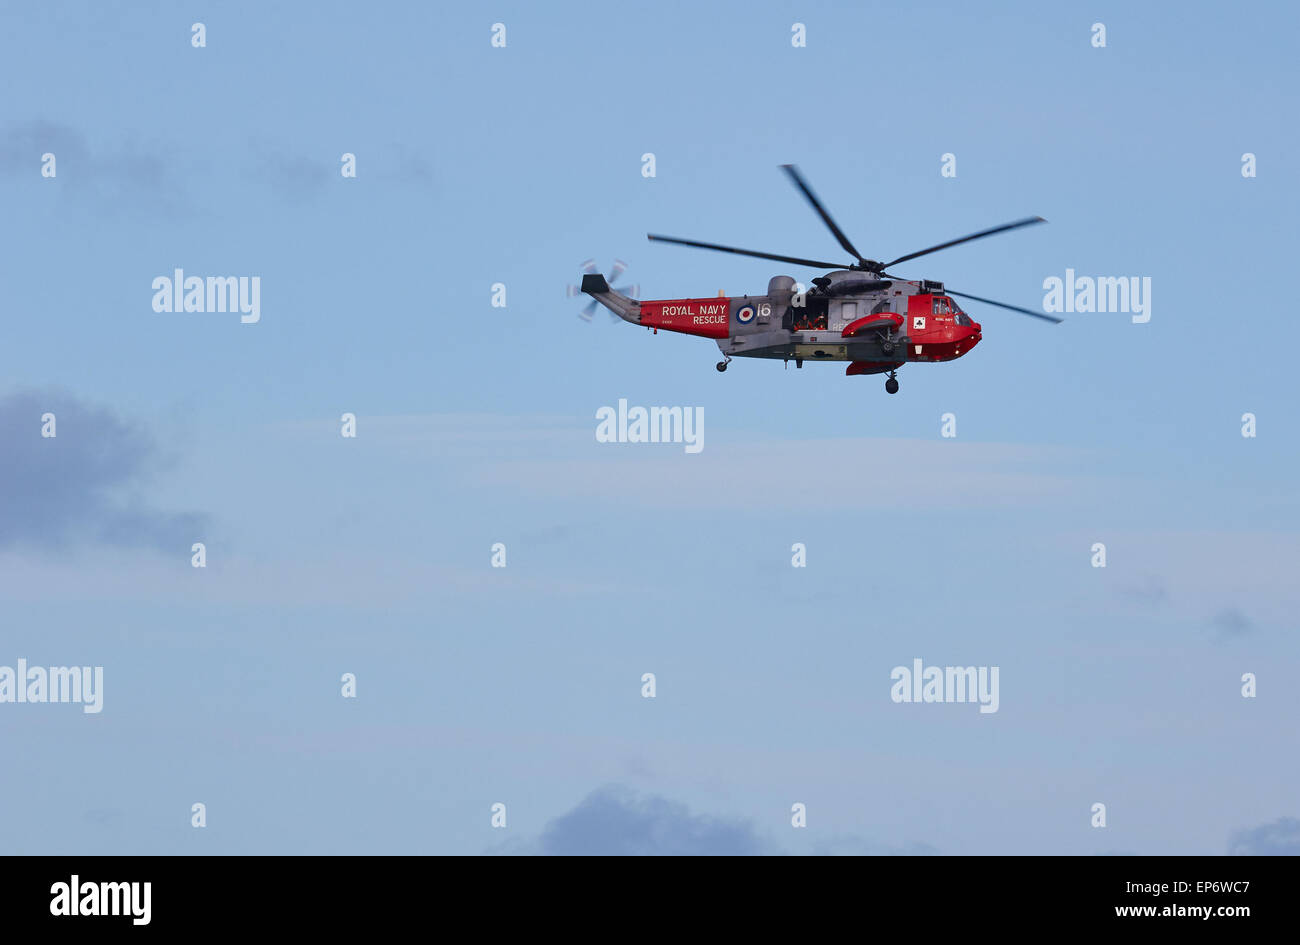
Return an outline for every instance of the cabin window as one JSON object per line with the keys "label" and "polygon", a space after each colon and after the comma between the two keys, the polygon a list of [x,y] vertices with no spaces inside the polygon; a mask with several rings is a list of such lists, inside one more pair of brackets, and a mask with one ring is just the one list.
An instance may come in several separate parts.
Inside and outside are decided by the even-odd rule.
{"label": "cabin window", "polygon": [[815,296],[808,296],[805,301],[805,308],[790,308],[794,331],[814,330],[826,330],[828,326],[828,301],[825,297]]}

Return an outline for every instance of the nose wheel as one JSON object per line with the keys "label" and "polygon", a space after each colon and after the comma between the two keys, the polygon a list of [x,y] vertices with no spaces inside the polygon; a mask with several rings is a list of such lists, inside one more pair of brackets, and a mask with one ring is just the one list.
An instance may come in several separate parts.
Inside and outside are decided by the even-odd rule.
{"label": "nose wheel", "polygon": [[896,371],[891,371],[888,378],[885,383],[886,392],[892,395],[897,393],[900,385],[896,377]]}

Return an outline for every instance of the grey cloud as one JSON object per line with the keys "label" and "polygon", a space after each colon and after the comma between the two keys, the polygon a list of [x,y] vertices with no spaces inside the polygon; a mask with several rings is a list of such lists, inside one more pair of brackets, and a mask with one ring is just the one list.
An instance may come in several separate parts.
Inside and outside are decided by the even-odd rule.
{"label": "grey cloud", "polygon": [[816,855],[825,856],[930,856],[940,854],[936,848],[926,843],[912,842],[898,847],[851,835],[816,841],[813,848]]}
{"label": "grey cloud", "polygon": [[[507,842],[487,852],[510,855],[714,855],[726,856],[786,855],[786,851],[758,831],[751,820],[740,818],[724,818],[692,813],[686,805],[655,795],[641,795],[622,785],[608,785],[591,792],[571,811],[550,821],[536,840]],[[815,855],[932,855],[939,851],[923,842],[894,847],[850,835],[816,841],[812,847]]]}
{"label": "grey cloud", "polygon": [[1169,595],[1165,584],[1160,578],[1150,575],[1146,575],[1137,582],[1120,587],[1116,592],[1120,596],[1128,600],[1148,606],[1154,606],[1162,604],[1168,599]]}
{"label": "grey cloud", "polygon": [[67,160],[75,164],[84,164],[89,152],[84,138],[68,126],[40,120],[8,124],[0,135],[0,170],[19,173],[26,171],[35,174],[39,173],[41,155],[47,152],[54,153],[60,161]]}
{"label": "grey cloud", "polygon": [[379,177],[384,180],[397,183],[415,183],[427,185],[433,183],[433,170],[429,162],[416,152],[403,145],[396,145],[389,148],[387,153],[380,156],[381,164],[378,170]]}
{"label": "grey cloud", "polygon": [[1253,828],[1236,831],[1231,835],[1228,851],[1229,855],[1246,855],[1291,856],[1300,855],[1300,820],[1289,817],[1282,817],[1276,821]]}
{"label": "grey cloud", "polygon": [[[288,154],[254,144],[257,155],[246,174],[250,178],[268,183],[277,195],[291,204],[303,204],[321,195],[331,181],[340,175],[342,150],[335,154],[307,156]],[[431,184],[433,179],[432,168],[424,158],[404,146],[398,145],[377,153],[356,153],[358,179],[376,179],[391,184]]]}
{"label": "grey cloud", "polygon": [[1237,608],[1232,607],[1219,612],[1212,618],[1211,623],[1215,629],[1217,639],[1221,640],[1238,637],[1246,634],[1252,630],[1254,626],[1253,622]]}
{"label": "grey cloud", "polygon": [[322,193],[332,174],[339,173],[323,160],[263,151],[248,173],[249,177],[267,182],[278,196],[292,204],[302,204]]}
{"label": "grey cloud", "polygon": [[685,805],[656,796],[640,796],[625,787],[607,786],[592,792],[571,811],[551,821],[538,839],[538,852],[544,855],[756,855],[775,852],[770,844],[760,838],[749,821],[724,819],[692,814]]}
{"label": "grey cloud", "polygon": [[[152,509],[140,496],[163,464],[155,443],[146,433],[104,409],[88,405],[64,393],[24,391],[0,398],[0,440],[6,451],[0,467],[0,548],[19,546],[56,548],[82,542],[186,551],[202,530],[203,517],[192,513],[175,514]],[[49,412],[56,416],[56,437],[41,436],[42,414]]]}
{"label": "grey cloud", "polygon": [[7,125],[0,134],[0,172],[11,174],[30,174],[35,181],[41,170],[41,156],[47,152],[55,155],[57,175],[50,184],[65,190],[69,199],[100,213],[150,219],[178,217],[189,210],[169,160],[155,148],[129,140],[113,144],[91,142],[74,128],[57,122],[32,120]]}

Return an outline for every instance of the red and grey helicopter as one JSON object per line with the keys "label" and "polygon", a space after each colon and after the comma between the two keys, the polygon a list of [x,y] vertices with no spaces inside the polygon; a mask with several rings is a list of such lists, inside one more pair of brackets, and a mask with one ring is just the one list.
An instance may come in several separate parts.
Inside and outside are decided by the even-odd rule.
{"label": "red and grey helicopter", "polygon": [[724,372],[733,357],[793,360],[799,369],[805,360],[849,362],[845,375],[889,374],[884,387],[890,395],[898,391],[897,369],[907,362],[949,362],[967,353],[982,339],[982,327],[962,310],[953,297],[975,301],[1053,322],[1062,321],[1041,312],[947,289],[939,281],[903,279],[885,270],[933,252],[1046,221],[1039,217],[1030,217],[958,238],[883,263],[862,257],[828,213],[794,165],[781,166],[845,250],[857,261],[845,265],[650,234],[647,239],[778,261],[830,271],[811,280],[812,286],[803,292],[792,277],[781,274],[770,279],[766,295],[639,301],[612,289],[602,274],[584,274],[581,290],[624,320],[650,328],[715,339],[723,356],[716,369]]}

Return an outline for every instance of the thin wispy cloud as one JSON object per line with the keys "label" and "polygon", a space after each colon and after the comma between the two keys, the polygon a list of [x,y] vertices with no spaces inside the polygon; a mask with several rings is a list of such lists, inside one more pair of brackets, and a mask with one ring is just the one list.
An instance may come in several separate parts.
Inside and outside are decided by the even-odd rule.
{"label": "thin wispy cloud", "polygon": [[[675,507],[691,505],[751,508],[757,503],[801,508],[805,499],[796,492],[771,489],[771,483],[799,481],[811,469],[870,469],[888,455],[890,475],[907,482],[913,493],[926,495],[929,508],[968,508],[975,504],[1021,506],[1087,491],[1087,482],[1068,471],[1069,449],[1001,444],[853,438],[814,440],[729,441],[720,436],[697,455],[685,455],[679,445],[594,444],[594,432],[582,431],[581,440],[588,440],[567,457],[503,458],[479,470],[482,479],[528,493],[636,502],[643,505]],[[876,508],[881,500],[877,489],[847,488],[837,492],[836,501],[844,508]]]}

